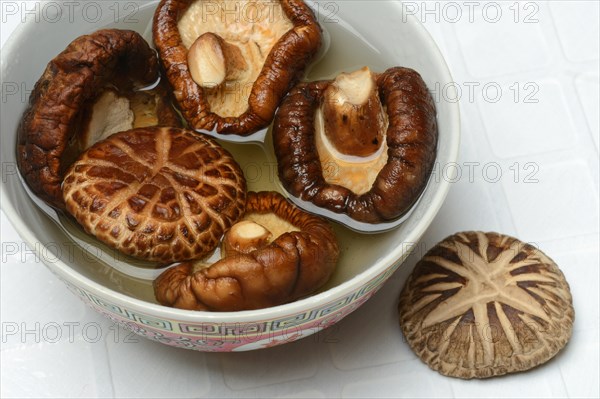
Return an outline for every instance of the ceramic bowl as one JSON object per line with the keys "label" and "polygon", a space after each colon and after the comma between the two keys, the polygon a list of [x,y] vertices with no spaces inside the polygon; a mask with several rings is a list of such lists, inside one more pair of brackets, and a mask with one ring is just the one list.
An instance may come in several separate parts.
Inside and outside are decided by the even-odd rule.
{"label": "ceramic bowl", "polygon": [[[334,324],[356,309],[371,297],[403,262],[430,224],[443,203],[450,186],[449,182],[434,174],[421,199],[401,226],[389,232],[373,235],[359,234],[336,225],[336,231],[344,238],[340,265],[328,285],[317,294],[286,305],[252,311],[224,313],[196,312],[162,307],[154,301],[149,282],[123,274],[111,265],[118,255],[106,256],[108,252],[89,237],[74,240],[73,226],[58,223],[35,205],[26,192],[17,173],[15,158],[16,128],[26,104],[27,96],[48,62],[77,36],[108,26],[147,32],[156,3],[135,3],[137,8],[115,12],[114,2],[93,2],[102,8],[99,19],[91,11],[73,10],[74,15],[62,15],[60,20],[47,16],[20,25],[2,50],[2,87],[19,87],[17,94],[5,95],[1,111],[1,139],[2,171],[1,196],[3,210],[21,236],[56,276],[78,297],[98,312],[136,333],[168,345],[204,351],[233,351],[257,349],[290,342],[317,332]],[[328,53],[310,74],[323,78],[343,70],[352,70],[369,64],[375,71],[398,65],[414,68],[419,71],[430,88],[441,87],[453,81],[448,68],[436,45],[425,29],[413,16],[404,14],[401,2],[351,1],[314,5],[322,25],[332,40]],[[436,164],[443,165],[456,161],[459,143],[459,112],[457,103],[438,101],[439,144]],[[272,163],[256,161],[256,153],[269,159],[269,139],[262,146],[250,145],[235,150],[246,173],[251,189],[278,189]]]}

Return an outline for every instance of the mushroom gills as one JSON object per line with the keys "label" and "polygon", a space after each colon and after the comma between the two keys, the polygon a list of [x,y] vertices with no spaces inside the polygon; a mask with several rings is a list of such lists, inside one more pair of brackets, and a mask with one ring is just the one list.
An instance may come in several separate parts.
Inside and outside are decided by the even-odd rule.
{"label": "mushroom gills", "polygon": [[159,125],[158,106],[160,100],[159,95],[151,91],[139,91],[128,93],[124,95],[111,88],[103,91],[94,102],[89,112],[88,121],[82,132],[77,138],[77,151],[84,151],[95,143],[107,138],[112,134],[136,128],[150,127]]}
{"label": "mushroom gills", "polygon": [[289,222],[273,213],[259,213],[253,212],[247,214],[225,234],[221,248],[221,257],[224,258],[238,253],[245,254],[258,250],[268,245],[282,235],[290,232],[299,231],[301,230]]}
{"label": "mushroom gills", "polygon": [[220,250],[220,257],[224,258],[241,254],[247,254],[265,247],[282,235],[290,232],[299,231],[301,230],[289,222],[273,213],[248,213],[225,234]]}
{"label": "mushroom gills", "polygon": [[138,91],[129,97],[130,103],[130,108],[134,114],[134,119],[133,128],[139,128],[155,126],[160,124],[158,113],[158,105],[161,100],[158,94],[142,91]]}
{"label": "mushroom gills", "polygon": [[271,233],[271,237],[269,243],[286,233],[300,231],[300,229],[288,221],[278,216],[274,213],[262,213],[252,212],[245,215],[242,219],[242,221],[249,221],[257,224],[263,227]]}
{"label": "mushroom gills", "polygon": [[123,131],[130,130],[133,126],[135,118],[134,112],[130,109],[130,102],[127,98],[120,96],[113,90],[105,90],[97,99],[92,106],[91,109],[89,122],[79,137],[81,150],[85,150],[95,143],[104,139],[115,133]]}
{"label": "mushroom gills", "polygon": [[322,104],[317,110],[315,116],[315,139],[324,178],[327,183],[340,185],[360,195],[370,191],[379,173],[388,162],[388,148],[386,140],[386,133],[389,123],[386,110],[379,97],[375,75],[366,67],[355,72],[340,74],[325,91]]}
{"label": "mushroom gills", "polygon": [[185,11],[177,24],[183,44],[188,50],[188,64],[192,77],[196,83],[203,87],[211,111],[221,117],[238,117],[248,110],[248,102],[254,83],[257,79],[272,48],[294,26],[283,10],[280,2],[269,2],[253,0],[236,1],[226,0],[217,1],[211,0],[196,0]]}

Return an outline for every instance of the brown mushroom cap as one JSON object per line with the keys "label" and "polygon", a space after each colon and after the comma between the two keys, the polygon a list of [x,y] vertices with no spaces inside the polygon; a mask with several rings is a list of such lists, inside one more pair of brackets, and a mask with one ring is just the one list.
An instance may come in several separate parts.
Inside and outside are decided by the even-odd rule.
{"label": "brown mushroom cap", "polygon": [[256,309],[274,306],[293,301],[314,292],[328,281],[335,267],[339,254],[339,250],[336,238],[332,229],[325,220],[301,211],[279,194],[272,192],[248,193],[246,213],[274,214],[295,226],[299,230],[285,233],[277,237],[269,244],[247,254],[239,254],[228,256],[209,266],[198,270],[198,262],[187,262],[165,271],[154,283],[156,299],[163,305],[192,310],[233,311]]}
{"label": "brown mushroom cap", "polygon": [[464,232],[448,237],[429,251],[417,264],[402,291],[398,307],[401,328],[409,344],[419,357],[432,368],[445,375],[462,378],[484,378],[526,370],[546,362],[565,346],[572,333],[574,313],[569,285],[555,262],[537,248],[511,237],[496,233]]}
{"label": "brown mushroom cap", "polygon": [[[287,92],[300,78],[302,73],[321,47],[321,30],[311,9],[302,0],[283,0],[279,2],[285,14],[294,27],[283,35],[271,49],[261,70],[250,91],[247,110],[238,117],[222,117],[213,112],[207,100],[207,92],[193,80],[188,63],[188,48],[184,45],[178,27],[179,20],[184,13],[194,2],[204,0],[162,0],[155,13],[153,30],[154,40],[169,81],[174,89],[175,97],[183,115],[193,129],[215,130],[219,133],[247,136],[269,125],[273,119],[276,109]],[[210,2],[213,7],[222,8],[227,6],[222,2]]]}
{"label": "brown mushroom cap", "polygon": [[278,162],[279,177],[286,190],[294,196],[336,213],[343,213],[360,222],[377,223],[392,221],[407,213],[426,187],[435,160],[437,141],[437,127],[435,106],[428,90],[420,75],[412,69],[398,67],[389,69],[377,77],[377,85],[382,104],[386,107],[389,124],[386,134],[387,162],[379,172],[370,190],[359,195],[346,187],[326,181],[315,142],[315,114],[322,101],[324,93],[333,81],[302,83],[293,89],[283,102],[276,116],[273,131],[274,147]]}
{"label": "brown mushroom cap", "polygon": [[241,169],[229,153],[210,138],[184,129],[151,127],[118,133],[94,145],[82,154],[66,173],[63,188],[66,208],[86,231],[112,247],[126,254],[142,259],[164,263],[170,263],[203,257],[217,247],[224,232],[243,215],[246,196],[246,184]]}
{"label": "brown mushroom cap", "polygon": [[[132,86],[144,87],[156,82],[159,77],[159,66],[156,54],[137,32],[125,30],[107,29],[77,38],[66,49],[50,62],[35,86],[30,98],[30,102],[18,129],[18,141],[17,156],[18,166],[25,180],[33,192],[53,207],[64,208],[61,189],[64,171],[67,167],[63,156],[73,135],[79,131],[86,114],[85,110],[104,88],[111,85],[115,87]],[[168,107],[158,104],[159,119],[165,124],[170,124],[177,120],[173,110]]]}

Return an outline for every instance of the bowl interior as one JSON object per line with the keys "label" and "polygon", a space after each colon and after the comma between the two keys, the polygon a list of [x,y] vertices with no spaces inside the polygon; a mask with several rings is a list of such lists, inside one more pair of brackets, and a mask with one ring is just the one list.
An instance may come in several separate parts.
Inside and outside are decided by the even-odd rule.
{"label": "bowl interior", "polygon": [[[15,162],[16,129],[30,92],[48,62],[67,46],[75,37],[105,27],[114,27],[146,32],[155,7],[154,2],[140,6],[133,18],[115,22],[113,11],[106,6],[106,17],[94,24],[82,18],[63,24],[44,22],[23,24],[8,42],[2,52],[2,86],[16,88],[16,94],[4,94],[0,120],[2,168],[2,207],[23,238],[34,248],[51,269],[76,285],[80,285],[157,310],[149,282],[128,276],[109,266],[119,256],[83,234],[67,222],[59,225],[33,204],[21,184]],[[441,54],[424,28],[410,16],[403,16],[400,2],[380,1],[336,2],[335,10],[315,3],[321,24],[331,37],[329,52],[309,73],[308,79],[329,78],[342,71],[349,71],[367,65],[377,72],[398,65],[414,68],[420,73],[430,88],[451,82],[451,76]],[[370,235],[355,233],[339,225],[335,227],[342,241],[342,259],[334,276],[323,290],[330,296],[339,291],[356,288],[394,263],[419,239],[439,209],[448,190],[448,183],[434,175],[420,201],[408,219],[398,228],[386,233]],[[277,182],[274,159],[268,133],[265,145],[224,144],[233,152],[245,171],[252,190],[281,189]],[[456,161],[459,135],[458,107],[455,103],[438,102],[439,142],[437,164]],[[74,235],[79,238],[78,244],[73,240]],[[45,40],[30,40],[42,36]]]}

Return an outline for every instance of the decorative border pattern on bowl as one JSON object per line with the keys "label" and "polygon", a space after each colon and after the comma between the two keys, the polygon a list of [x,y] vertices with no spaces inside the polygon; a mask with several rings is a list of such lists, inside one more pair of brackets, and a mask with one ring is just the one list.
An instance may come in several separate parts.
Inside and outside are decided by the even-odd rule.
{"label": "decorative border pattern on bowl", "polygon": [[271,347],[291,342],[318,332],[335,324],[358,308],[371,298],[400,265],[403,261],[398,261],[359,289],[342,298],[305,312],[276,319],[242,323],[195,323],[161,319],[139,312],[134,312],[91,293],[61,278],[69,290],[89,306],[115,323],[141,336],[172,346],[208,352],[243,351]]}

